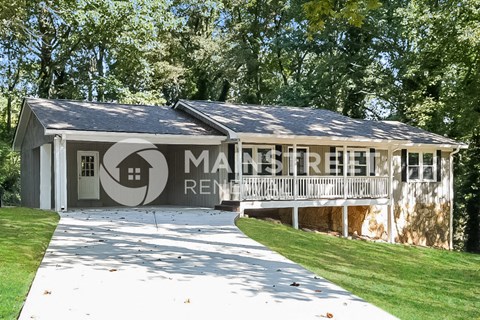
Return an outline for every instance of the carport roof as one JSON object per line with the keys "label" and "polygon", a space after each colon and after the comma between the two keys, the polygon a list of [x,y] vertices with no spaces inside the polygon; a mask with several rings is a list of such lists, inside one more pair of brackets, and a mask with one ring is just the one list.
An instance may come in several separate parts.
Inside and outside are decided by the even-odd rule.
{"label": "carport roof", "polygon": [[156,134],[216,136],[222,135],[221,133],[184,112],[165,106],[135,105],[111,103],[87,102],[67,100],[58,100],[34,98],[26,98],[25,103],[29,106],[40,122],[46,129],[88,131],[113,132]]}

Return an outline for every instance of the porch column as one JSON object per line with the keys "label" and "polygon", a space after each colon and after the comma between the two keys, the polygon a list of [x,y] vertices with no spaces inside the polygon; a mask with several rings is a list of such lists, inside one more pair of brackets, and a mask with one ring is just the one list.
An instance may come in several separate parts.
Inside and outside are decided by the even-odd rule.
{"label": "porch column", "polygon": [[388,243],[395,243],[394,228],[394,212],[393,189],[393,156],[392,147],[388,147],[388,168],[389,180],[388,189],[389,199],[387,208],[388,214],[387,228],[388,238]]}
{"label": "porch column", "polygon": [[297,174],[297,145],[294,141],[293,148],[293,155],[291,155],[291,160],[293,168],[293,186],[294,196],[294,200],[297,200],[298,194]]}
{"label": "porch column", "polygon": [[298,206],[294,206],[292,209],[292,224],[293,228],[297,229],[299,228],[298,217]]}
{"label": "porch column", "polygon": [[344,238],[348,237],[348,207],[347,205],[343,205],[342,216],[342,234]]}
{"label": "porch column", "polygon": [[55,209],[57,212],[66,211],[67,209],[67,172],[66,149],[66,140],[65,136],[55,136],[54,141],[54,154],[55,194]]}
{"label": "porch column", "polygon": [[346,202],[348,198],[348,178],[347,180],[348,175],[347,175],[349,167],[348,162],[347,146],[345,144],[343,147],[343,169],[344,191],[344,198],[345,204],[343,205],[342,212],[342,233],[343,237],[348,237],[348,207],[346,204]]}
{"label": "porch column", "polygon": [[343,147],[343,171],[344,189],[344,199],[346,200],[348,197],[348,184],[347,175],[349,167],[348,160],[347,150],[347,146],[345,144]]}
{"label": "porch column", "polygon": [[243,153],[242,142],[238,139],[237,146],[237,152],[238,150],[237,157],[237,179],[239,183],[239,201],[243,201],[243,181],[242,183],[243,175],[243,167],[242,163],[243,159]]}
{"label": "porch column", "polygon": [[51,185],[51,178],[52,156],[51,157],[52,150],[51,145],[52,144],[48,143],[41,146],[40,147],[40,194],[39,204],[40,209],[49,210],[52,208],[51,201],[51,195],[52,190]]}

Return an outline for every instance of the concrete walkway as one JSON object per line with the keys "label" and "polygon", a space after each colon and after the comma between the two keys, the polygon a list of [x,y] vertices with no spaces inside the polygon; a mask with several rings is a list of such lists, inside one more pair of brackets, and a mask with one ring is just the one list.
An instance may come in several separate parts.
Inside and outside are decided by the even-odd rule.
{"label": "concrete walkway", "polygon": [[[389,314],[310,272],[243,235],[234,225],[235,214],[211,210],[179,208],[103,210],[85,210],[63,214],[58,227],[35,279],[19,319],[71,320],[76,319],[212,319],[289,319],[316,319],[327,318],[327,313],[333,315],[333,319],[394,319]],[[154,217],[154,210],[158,226],[157,230]],[[299,286],[291,286],[295,281]]]}

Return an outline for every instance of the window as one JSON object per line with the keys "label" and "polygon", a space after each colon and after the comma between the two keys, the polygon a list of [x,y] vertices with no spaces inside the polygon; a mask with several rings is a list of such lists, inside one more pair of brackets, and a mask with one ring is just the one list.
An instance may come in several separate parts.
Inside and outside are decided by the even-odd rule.
{"label": "window", "polygon": [[95,157],[93,156],[83,156],[82,154],[81,159],[81,176],[86,177],[94,177],[95,175]]}
{"label": "window", "polygon": [[274,158],[275,154],[273,146],[246,146],[242,148],[243,153],[242,156],[242,169],[243,175],[274,175]]}
{"label": "window", "polygon": [[[370,152],[368,149],[360,148],[348,148],[346,156],[347,156],[346,163],[347,161],[347,176],[368,176],[371,170],[368,159],[370,159]],[[336,176],[343,176],[344,172],[344,155],[343,148],[336,148],[335,156],[336,162]]]}
{"label": "window", "polygon": [[434,181],[436,175],[435,156],[433,152],[408,152],[408,179],[412,181]]}
{"label": "window", "polygon": [[[308,175],[309,163],[308,148],[304,147],[297,147],[296,163],[297,167],[297,175]],[[288,169],[289,175],[293,175],[294,167],[293,168],[294,163],[293,154],[293,147],[289,147],[288,150],[289,164]]]}

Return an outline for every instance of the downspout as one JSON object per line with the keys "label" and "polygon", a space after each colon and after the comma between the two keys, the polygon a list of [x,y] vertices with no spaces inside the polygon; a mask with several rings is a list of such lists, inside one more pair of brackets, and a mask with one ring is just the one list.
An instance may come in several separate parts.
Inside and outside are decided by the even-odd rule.
{"label": "downspout", "polygon": [[460,147],[458,146],[456,150],[451,152],[449,157],[450,173],[449,171],[450,195],[450,209],[449,240],[449,246],[450,250],[453,250],[453,216],[454,194],[454,184],[453,177],[454,179],[453,170],[453,156],[459,152],[460,151]]}

